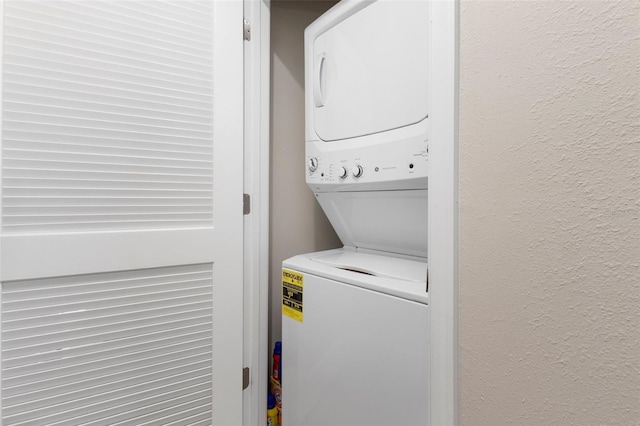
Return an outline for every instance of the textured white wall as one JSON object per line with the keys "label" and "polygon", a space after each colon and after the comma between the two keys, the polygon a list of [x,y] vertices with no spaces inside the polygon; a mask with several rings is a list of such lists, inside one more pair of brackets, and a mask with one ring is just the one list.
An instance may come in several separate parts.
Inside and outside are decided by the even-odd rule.
{"label": "textured white wall", "polygon": [[336,3],[332,1],[271,1],[272,88],[271,103],[271,202],[270,214],[271,220],[270,251],[270,328],[271,342],[281,339],[281,265],[283,260],[294,255],[330,248],[340,247],[341,243],[305,181],[304,136],[304,79],[303,34],[305,27]]}
{"label": "textured white wall", "polygon": [[468,425],[553,425],[640,424],[640,1],[465,1],[461,3],[460,42],[460,227],[460,314],[461,372],[460,391],[461,423]]}

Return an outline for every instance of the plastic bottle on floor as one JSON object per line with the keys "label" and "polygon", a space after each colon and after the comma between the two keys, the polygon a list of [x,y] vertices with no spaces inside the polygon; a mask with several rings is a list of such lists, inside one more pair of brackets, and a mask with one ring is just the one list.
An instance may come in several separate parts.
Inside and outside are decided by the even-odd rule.
{"label": "plastic bottle on floor", "polygon": [[274,395],[270,393],[268,395],[267,408],[268,406],[267,413],[267,426],[279,426],[278,421],[278,410],[276,406],[276,403]]}

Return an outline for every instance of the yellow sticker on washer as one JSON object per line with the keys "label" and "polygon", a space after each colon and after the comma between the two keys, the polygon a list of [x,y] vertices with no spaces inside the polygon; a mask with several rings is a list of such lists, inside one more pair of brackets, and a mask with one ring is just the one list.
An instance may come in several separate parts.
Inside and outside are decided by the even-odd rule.
{"label": "yellow sticker on washer", "polygon": [[303,294],[304,278],[303,274],[283,268],[282,273],[282,314],[300,322],[303,322]]}

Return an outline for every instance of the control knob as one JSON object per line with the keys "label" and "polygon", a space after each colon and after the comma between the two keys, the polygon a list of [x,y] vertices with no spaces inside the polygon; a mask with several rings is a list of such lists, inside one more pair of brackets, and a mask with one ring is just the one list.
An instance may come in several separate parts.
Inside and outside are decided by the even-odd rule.
{"label": "control knob", "polygon": [[338,175],[340,179],[344,179],[347,177],[348,173],[346,168],[342,166],[343,167],[340,167]]}
{"label": "control knob", "polygon": [[358,165],[353,167],[352,168],[351,170],[353,177],[357,178],[361,177],[363,173],[363,169],[362,166]]}
{"label": "control knob", "polygon": [[314,172],[317,170],[318,166],[318,159],[314,157],[313,157],[308,160],[308,168],[310,172]]}

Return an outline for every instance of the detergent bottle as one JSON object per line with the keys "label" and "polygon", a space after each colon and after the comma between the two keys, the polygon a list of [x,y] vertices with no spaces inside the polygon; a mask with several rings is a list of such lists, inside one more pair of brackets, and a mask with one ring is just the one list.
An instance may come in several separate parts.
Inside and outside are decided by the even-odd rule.
{"label": "detergent bottle", "polygon": [[267,426],[279,426],[278,419],[278,410],[276,404],[275,398],[273,394],[269,393],[268,395],[267,408],[268,406],[267,413]]}
{"label": "detergent bottle", "polygon": [[281,343],[280,341],[276,341],[274,346],[273,355],[273,359],[272,376],[277,382],[282,383],[281,372],[281,365],[282,367],[281,358],[282,354]]}

